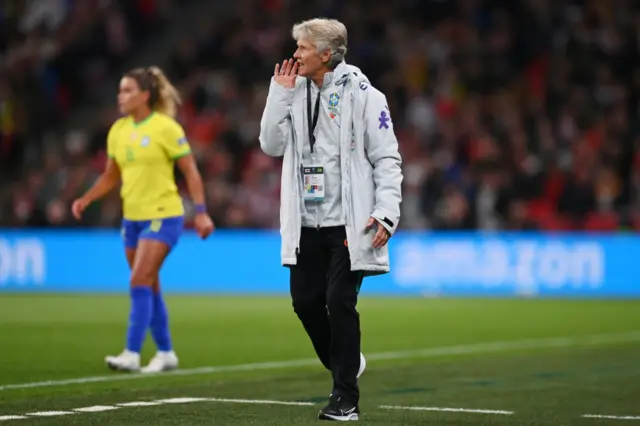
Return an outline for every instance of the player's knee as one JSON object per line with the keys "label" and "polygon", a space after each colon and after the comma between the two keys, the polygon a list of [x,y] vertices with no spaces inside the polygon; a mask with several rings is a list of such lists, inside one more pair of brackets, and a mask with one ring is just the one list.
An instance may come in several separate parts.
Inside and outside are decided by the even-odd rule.
{"label": "player's knee", "polygon": [[144,286],[153,287],[156,280],[156,273],[148,271],[140,270],[134,270],[131,275],[130,280],[130,284],[132,287],[139,286]]}

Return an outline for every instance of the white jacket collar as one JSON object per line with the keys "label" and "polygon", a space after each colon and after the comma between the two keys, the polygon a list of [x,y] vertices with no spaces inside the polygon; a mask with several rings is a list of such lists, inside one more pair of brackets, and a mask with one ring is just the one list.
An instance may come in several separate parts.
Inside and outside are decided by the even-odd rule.
{"label": "white jacket collar", "polygon": [[355,66],[347,64],[344,60],[334,69],[334,79],[336,85],[345,85],[349,81],[353,79],[358,83],[363,82],[370,84],[369,80],[359,68]]}

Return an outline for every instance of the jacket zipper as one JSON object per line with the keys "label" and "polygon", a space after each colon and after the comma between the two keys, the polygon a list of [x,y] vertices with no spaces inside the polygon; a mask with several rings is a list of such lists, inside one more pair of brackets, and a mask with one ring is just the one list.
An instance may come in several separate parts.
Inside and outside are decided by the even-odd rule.
{"label": "jacket zipper", "polygon": [[[295,187],[298,200],[298,209],[300,209],[300,201],[301,203],[300,194],[301,176],[300,172],[302,167],[301,160],[298,155],[298,149],[297,144],[298,142],[296,138],[295,127],[296,120],[292,108],[290,112],[292,118],[293,144],[294,142],[293,150],[294,160],[295,158],[294,168],[297,170],[294,174]],[[300,237],[298,236],[297,246],[295,248],[295,254],[297,259],[300,252],[299,243],[300,245]]]}
{"label": "jacket zipper", "polygon": [[[316,231],[319,232],[321,227],[322,202],[318,202],[316,205]],[[324,87],[324,86],[318,88],[318,92],[317,96],[322,96],[322,91]],[[326,175],[325,177],[325,192],[326,190]],[[316,128],[316,132],[317,130],[319,125],[320,127],[320,122],[318,122],[318,126]]]}
{"label": "jacket zipper", "polygon": [[321,225],[322,206],[321,202],[320,204],[319,202],[317,205],[317,213],[316,217],[317,221],[317,231],[320,231]]}

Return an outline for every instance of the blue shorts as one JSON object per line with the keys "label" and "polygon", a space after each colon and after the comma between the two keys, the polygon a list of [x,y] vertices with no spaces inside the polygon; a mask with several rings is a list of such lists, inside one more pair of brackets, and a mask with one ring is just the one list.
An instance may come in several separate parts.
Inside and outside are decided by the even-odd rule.
{"label": "blue shorts", "polygon": [[184,220],[184,216],[173,217],[160,219],[136,221],[124,219],[122,221],[122,235],[124,242],[126,248],[136,248],[139,239],[151,239],[163,242],[171,249],[177,244],[183,230]]}

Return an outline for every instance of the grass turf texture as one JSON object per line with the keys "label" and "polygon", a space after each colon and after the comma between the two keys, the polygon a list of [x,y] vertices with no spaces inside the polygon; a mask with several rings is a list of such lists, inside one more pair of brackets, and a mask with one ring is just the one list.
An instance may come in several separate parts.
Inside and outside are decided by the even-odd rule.
{"label": "grass turf texture", "polygon": [[[584,414],[640,416],[637,398],[640,393],[640,334],[618,338],[619,333],[640,331],[640,301],[481,300],[439,299],[387,299],[362,297],[359,307],[363,331],[363,352],[372,356],[361,382],[361,424],[398,425],[584,425],[615,424],[621,421],[580,418]],[[53,424],[262,425],[317,424],[316,415],[331,391],[330,375],[317,363],[299,366],[167,375],[120,381],[122,374],[108,372],[102,360],[106,354],[115,354],[123,348],[129,302],[121,296],[1,295],[0,308],[0,417],[45,411],[181,397],[248,399],[308,402],[314,406],[288,406],[207,401],[140,407],[122,407],[113,411],[11,420],[6,424]],[[315,358],[312,348],[286,297],[192,297],[168,296],[174,344],[180,357],[182,371],[204,366],[222,366]],[[514,415],[396,410],[385,409],[380,406],[446,407],[513,411]],[[106,376],[108,381],[6,389],[6,385],[89,377]],[[612,335],[610,339],[600,338],[583,345],[570,340],[550,341],[532,340],[531,344],[492,348],[491,342]],[[420,354],[401,354],[393,359],[376,359],[375,353],[437,348]],[[144,351],[145,363],[155,351],[149,336]]]}

